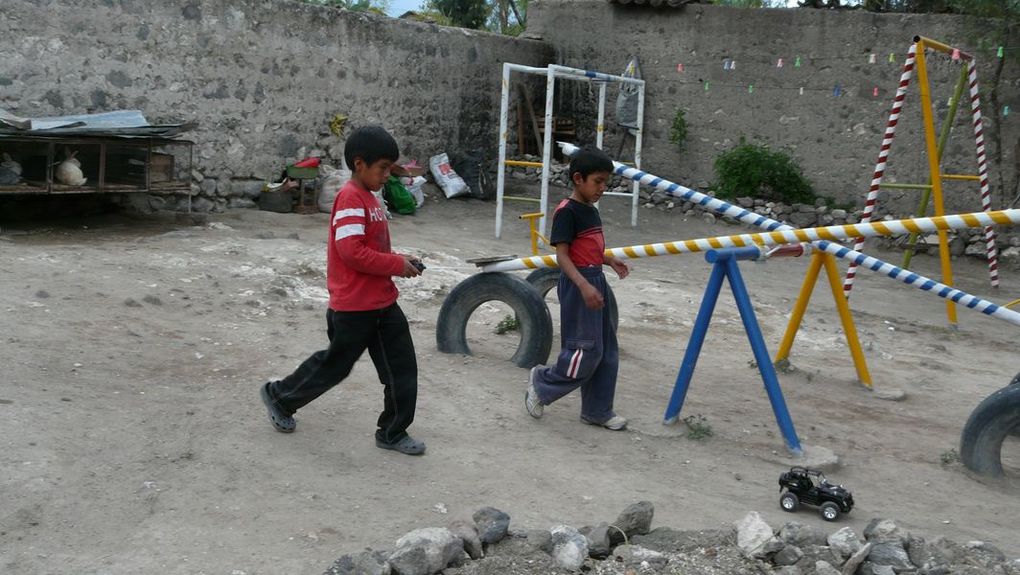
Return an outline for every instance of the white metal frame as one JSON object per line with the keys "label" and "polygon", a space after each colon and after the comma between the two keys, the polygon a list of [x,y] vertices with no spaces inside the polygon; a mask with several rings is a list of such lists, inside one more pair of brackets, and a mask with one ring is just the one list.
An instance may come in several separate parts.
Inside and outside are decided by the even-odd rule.
{"label": "white metal frame", "polygon": [[[599,83],[599,100],[596,133],[596,145],[601,149],[603,141],[606,93],[606,83],[613,82],[635,84],[638,88],[637,126],[635,138],[634,167],[641,168],[645,80],[555,65],[540,68],[508,63],[503,63],[499,140],[499,158],[497,178],[497,200],[495,237],[500,239],[503,210],[508,129],[508,121],[510,86],[510,75],[512,71],[547,76],[542,159],[541,197],[540,201],[542,216],[539,222],[539,230],[544,236],[546,229],[549,181],[552,151],[553,115],[553,103],[556,78],[594,81]],[[629,193],[608,191],[603,195],[631,197],[631,225],[636,227],[639,192],[639,185],[635,180]]]}

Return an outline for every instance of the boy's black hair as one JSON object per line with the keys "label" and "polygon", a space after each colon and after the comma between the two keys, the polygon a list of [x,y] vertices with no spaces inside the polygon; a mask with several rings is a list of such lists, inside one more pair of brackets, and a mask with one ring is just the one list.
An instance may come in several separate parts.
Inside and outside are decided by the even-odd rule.
{"label": "boy's black hair", "polygon": [[572,181],[575,173],[579,173],[585,180],[591,173],[598,172],[607,172],[611,174],[614,172],[614,168],[613,163],[609,156],[600,149],[596,147],[585,147],[572,157],[569,167],[569,176]]}
{"label": "boy's black hair", "polygon": [[348,169],[354,170],[355,158],[361,158],[366,164],[370,165],[381,159],[387,159],[393,162],[397,161],[399,157],[399,148],[394,138],[381,126],[367,126],[356,129],[346,140],[344,151],[344,158]]}

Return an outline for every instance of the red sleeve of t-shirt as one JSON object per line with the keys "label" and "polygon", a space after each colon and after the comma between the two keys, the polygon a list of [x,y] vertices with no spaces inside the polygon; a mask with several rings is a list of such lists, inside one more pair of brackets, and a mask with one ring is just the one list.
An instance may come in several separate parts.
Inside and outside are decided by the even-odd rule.
{"label": "red sleeve of t-shirt", "polygon": [[[339,255],[343,262],[352,269],[360,273],[389,276],[400,275],[404,268],[404,261],[401,256],[391,253],[388,246],[373,245],[373,226],[386,226],[386,220],[372,222],[370,215],[373,208],[360,198],[357,193],[342,193],[337,202],[332,225],[333,238]],[[377,204],[373,209],[380,209]]]}

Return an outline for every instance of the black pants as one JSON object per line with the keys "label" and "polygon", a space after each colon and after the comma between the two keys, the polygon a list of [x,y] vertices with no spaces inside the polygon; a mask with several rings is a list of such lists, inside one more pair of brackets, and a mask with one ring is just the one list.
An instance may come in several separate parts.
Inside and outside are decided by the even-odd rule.
{"label": "black pants", "polygon": [[395,303],[385,309],[360,312],[340,312],[332,310],[327,311],[327,333],[330,343],[328,349],[315,353],[303,362],[293,373],[282,380],[269,383],[269,393],[274,402],[287,412],[292,414],[344,380],[364,351],[368,350],[384,389],[384,408],[378,419],[376,438],[387,443],[397,442],[407,435],[406,429],[413,423],[417,393],[417,367],[414,347],[406,318],[399,306]]}

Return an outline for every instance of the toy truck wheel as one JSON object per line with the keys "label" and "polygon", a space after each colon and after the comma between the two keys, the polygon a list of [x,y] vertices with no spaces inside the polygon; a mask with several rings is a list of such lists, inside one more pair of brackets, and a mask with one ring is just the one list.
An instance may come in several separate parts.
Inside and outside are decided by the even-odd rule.
{"label": "toy truck wheel", "polygon": [[518,348],[511,359],[514,364],[526,368],[545,363],[549,356],[552,342],[552,320],[544,300],[531,284],[518,276],[506,273],[491,272],[473,275],[454,287],[444,301],[438,316],[436,331],[437,348],[444,353],[471,354],[466,335],[468,321],[473,312],[484,302],[499,301],[511,306],[520,324],[520,340]]}
{"label": "toy truck wheel", "polygon": [[[538,268],[531,272],[525,279],[539,291],[543,298],[547,297],[548,293],[556,289],[559,281],[560,271],[558,268]],[[608,301],[605,302],[605,308],[611,319],[613,325],[618,328],[619,322],[619,315],[617,303],[614,293],[610,289]]]}
{"label": "toy truck wheel", "polygon": [[799,506],[799,500],[797,496],[789,491],[781,495],[780,502],[781,507],[784,511],[791,512],[795,512]]}
{"label": "toy truck wheel", "polygon": [[830,501],[824,503],[820,506],[819,511],[824,520],[829,521],[835,521],[839,517],[840,511],[838,505],[835,503]]}
{"label": "toy truck wheel", "polygon": [[1020,373],[1010,384],[988,396],[973,410],[962,431],[960,455],[962,462],[974,472],[985,475],[1000,476],[1004,474],[1001,459],[1002,445],[1007,436],[1020,430]]}

